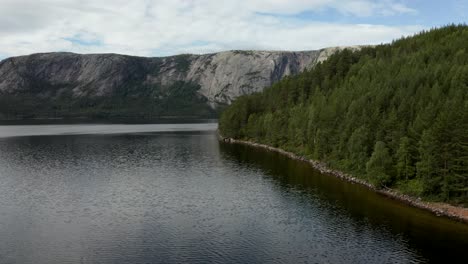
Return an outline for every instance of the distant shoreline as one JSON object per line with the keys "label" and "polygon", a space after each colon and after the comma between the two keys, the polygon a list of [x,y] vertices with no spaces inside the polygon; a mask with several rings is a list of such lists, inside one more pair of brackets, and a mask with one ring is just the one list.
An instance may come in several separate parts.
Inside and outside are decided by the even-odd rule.
{"label": "distant shoreline", "polygon": [[1,118],[0,116],[0,121],[37,121],[46,120],[44,121],[51,120],[110,120],[108,121],[117,120],[155,120],[178,119],[197,119],[202,120],[207,119],[217,119],[217,116],[168,116],[146,117],[142,116],[140,117],[136,116],[134,117],[130,116],[128,117],[124,116],[118,117],[101,117],[79,116],[72,117],[42,117],[20,118]]}
{"label": "distant shoreline", "polygon": [[446,203],[426,202],[414,197],[399,193],[392,189],[379,189],[373,185],[366,181],[337,170],[331,169],[324,163],[306,158],[284,150],[279,148],[272,147],[268,145],[247,141],[230,138],[225,138],[220,135],[218,130],[218,136],[220,141],[231,144],[241,144],[264,149],[270,151],[279,153],[293,159],[305,162],[311,165],[315,169],[325,174],[329,174],[348,182],[361,185],[375,192],[392,199],[414,207],[428,211],[437,216],[443,216],[447,218],[468,224],[468,208],[454,206]]}
{"label": "distant shoreline", "polygon": [[219,120],[216,118],[188,117],[176,116],[164,116],[166,117],[152,118],[89,118],[85,117],[67,118],[37,118],[15,119],[0,119],[0,125],[6,125],[25,124],[29,125],[62,124],[144,124],[167,123],[173,123],[202,122],[213,123]]}

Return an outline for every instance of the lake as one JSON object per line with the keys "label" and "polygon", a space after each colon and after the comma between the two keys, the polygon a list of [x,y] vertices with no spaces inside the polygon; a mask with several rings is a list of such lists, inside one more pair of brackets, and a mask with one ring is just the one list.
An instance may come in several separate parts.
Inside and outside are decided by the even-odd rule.
{"label": "lake", "polygon": [[314,171],[308,164],[273,153],[245,146],[219,143],[216,136],[216,123],[184,124],[114,125],[110,124],[68,125],[0,126],[0,263],[416,263],[461,262],[466,261],[468,245],[468,226],[399,203],[363,188]]}

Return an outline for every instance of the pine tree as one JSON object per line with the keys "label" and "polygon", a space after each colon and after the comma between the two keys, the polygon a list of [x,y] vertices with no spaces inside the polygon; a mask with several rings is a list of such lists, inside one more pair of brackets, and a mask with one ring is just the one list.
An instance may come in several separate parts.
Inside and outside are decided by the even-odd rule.
{"label": "pine tree", "polygon": [[421,139],[418,144],[419,160],[416,165],[418,177],[423,181],[424,187],[424,191],[427,195],[438,191],[440,187],[440,178],[438,175],[437,166],[436,168],[437,160],[437,153],[436,138],[432,130],[425,130],[422,135]]}
{"label": "pine tree", "polygon": [[399,147],[396,154],[396,158],[397,162],[396,167],[398,178],[399,179],[403,179],[407,181],[410,177],[411,179],[414,174],[413,158],[412,156],[410,147],[411,147],[410,139],[409,138],[405,136],[400,141]]}
{"label": "pine tree", "polygon": [[377,141],[374,147],[374,150],[369,160],[366,164],[366,169],[368,177],[379,185],[385,186],[391,183],[391,178],[388,171],[392,163],[392,160],[387,147],[386,147],[385,143],[381,141]]}

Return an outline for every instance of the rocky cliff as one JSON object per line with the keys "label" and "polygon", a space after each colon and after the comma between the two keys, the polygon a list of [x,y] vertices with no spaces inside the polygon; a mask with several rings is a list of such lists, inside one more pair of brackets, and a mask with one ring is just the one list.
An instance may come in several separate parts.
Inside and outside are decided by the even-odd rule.
{"label": "rocky cliff", "polygon": [[[273,51],[231,51],[202,55],[182,55],[158,58],[137,57],[114,54],[91,54],[83,55],[71,53],[47,53],[8,58],[0,62],[0,105],[0,113],[6,115],[27,116],[39,111],[44,115],[64,115],[79,111],[80,116],[88,113],[138,111],[140,113],[151,112],[155,115],[198,115],[213,114],[217,106],[228,104],[238,96],[257,92],[288,75],[293,75],[324,60],[340,48],[329,48],[316,51],[289,52]],[[185,110],[181,112],[176,109],[180,103]],[[190,105],[197,105],[194,110]]]}

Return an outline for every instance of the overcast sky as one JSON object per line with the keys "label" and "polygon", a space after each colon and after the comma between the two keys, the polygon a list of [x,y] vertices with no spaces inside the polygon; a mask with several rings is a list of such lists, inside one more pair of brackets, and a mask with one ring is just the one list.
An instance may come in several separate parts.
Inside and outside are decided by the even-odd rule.
{"label": "overcast sky", "polygon": [[379,44],[426,29],[450,23],[466,22],[468,13],[468,0],[266,0],[99,0],[0,0],[0,58],[39,52],[66,51],[82,53],[118,53],[145,56],[164,56],[182,53],[206,53],[234,49],[289,50],[310,50],[333,46],[368,44]]}

